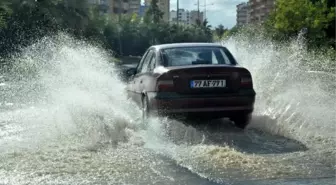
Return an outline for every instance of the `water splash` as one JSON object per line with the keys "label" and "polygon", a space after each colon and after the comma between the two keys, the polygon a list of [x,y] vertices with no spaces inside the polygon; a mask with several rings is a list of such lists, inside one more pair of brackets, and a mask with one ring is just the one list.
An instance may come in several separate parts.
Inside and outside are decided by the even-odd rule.
{"label": "water splash", "polygon": [[[306,153],[300,150],[289,154],[270,154],[269,148],[284,147],[296,144],[287,139],[277,139],[273,136],[266,138],[249,129],[244,132],[229,127],[225,128],[226,132],[217,132],[186,125],[181,122],[164,118],[152,118],[144,128],[137,120],[140,116],[140,112],[134,103],[128,101],[124,91],[125,85],[118,79],[113,66],[113,58],[101,48],[74,39],[63,33],[44,38],[13,56],[14,69],[4,76],[9,79],[5,83],[6,91],[1,91],[1,102],[12,103],[13,109],[5,108],[0,114],[0,142],[1,146],[0,173],[0,183],[5,182],[16,184],[53,182],[62,183],[68,179],[81,183],[97,183],[108,182],[112,183],[157,182],[166,182],[170,184],[180,176],[166,177],[161,172],[175,171],[176,167],[168,168],[167,162],[151,152],[153,151],[171,159],[178,165],[184,167],[201,176],[217,182],[225,182],[242,177],[249,179],[267,178],[320,176],[326,172],[320,161],[310,162],[315,160],[319,144],[326,143],[333,143],[332,104],[330,99],[334,94],[329,87],[331,83],[321,78],[316,78],[299,66],[305,59],[314,60],[297,42],[287,47],[282,47],[263,40],[250,41],[243,38],[233,38],[225,43],[241,63],[252,71],[258,95],[256,116],[251,127],[298,140],[315,149],[312,153]],[[332,156],[334,150],[331,144],[320,153],[322,159],[330,160],[330,164],[334,164]],[[260,115],[274,118],[269,121],[258,119]],[[284,146],[275,143],[269,140],[283,141]],[[269,152],[268,154],[256,154],[258,150]],[[242,150],[254,146],[252,152]]]}
{"label": "water splash", "polygon": [[[208,141],[214,134],[199,129],[195,130],[187,127],[181,127],[175,122],[171,123],[172,127],[178,128],[173,133],[180,132],[178,145],[168,145],[164,147],[153,147],[157,150],[177,161],[179,165],[183,166],[200,175],[221,183],[242,178],[254,179],[273,178],[308,178],[333,176],[336,168],[336,162],[334,157],[336,153],[335,122],[335,108],[336,86],[335,75],[311,70],[319,70],[316,66],[320,65],[323,70],[326,63],[332,63],[332,58],[307,51],[304,35],[300,34],[296,40],[283,45],[267,40],[263,37],[257,38],[249,38],[244,35],[240,35],[223,42],[237,58],[238,62],[249,69],[252,73],[257,94],[254,116],[252,123],[244,133],[235,132],[231,129],[235,135],[223,132],[222,135],[226,134],[230,139],[221,138],[221,142],[209,143]],[[289,151],[279,154],[254,155],[236,149],[239,143],[245,143],[246,148],[251,145],[260,150],[265,150],[260,146],[271,148],[276,145],[276,136],[289,138],[304,144],[308,148],[297,152]],[[262,136],[254,134],[254,128],[264,133],[271,133],[273,137],[256,143],[250,141]],[[188,136],[180,137],[186,132],[192,133],[190,138],[195,138],[193,143],[188,142]],[[289,140],[283,140],[283,145],[297,145]],[[175,134],[163,137],[175,142]],[[315,68],[310,68],[312,63]],[[230,144],[230,141],[238,144]],[[266,143],[271,144],[266,147]]]}
{"label": "water splash", "polygon": [[[36,143],[46,142],[50,144],[53,141],[57,143],[61,141],[71,141],[68,145],[78,144],[80,143],[86,145],[90,143],[109,141],[115,143],[129,139],[127,132],[136,128],[133,121],[139,113],[132,103],[128,101],[124,93],[124,84],[120,82],[115,73],[113,66],[113,58],[101,49],[93,46],[81,41],[75,40],[67,35],[61,33],[53,37],[46,37],[31,46],[24,49],[13,57],[14,67],[7,76],[12,84],[10,90],[3,95],[3,98],[16,104],[23,104],[27,105],[20,110],[14,111],[18,113],[11,117],[13,122],[18,122],[22,131],[17,139],[24,143],[20,146],[26,146],[30,148]],[[2,145],[6,145],[13,144],[12,148],[18,148],[18,143],[10,142],[6,139],[2,138]],[[1,116],[3,118],[7,116],[5,111]],[[1,150],[9,150],[5,146]],[[36,145],[41,148],[40,144]]]}
{"label": "water splash", "polygon": [[248,39],[242,36],[232,38],[224,43],[234,54],[239,62],[251,70],[254,80],[257,94],[256,114],[269,116],[277,120],[276,124],[260,123],[252,126],[261,127],[265,130],[299,140],[310,146],[315,147],[320,143],[322,145],[324,141],[328,142],[327,147],[332,148],[330,145],[335,146],[335,112],[336,104],[332,101],[336,96],[336,86],[335,75],[331,73],[313,73],[309,67],[309,64],[319,64],[321,70],[324,63],[331,63],[333,59],[307,51],[305,42],[304,35],[300,34],[297,39],[287,44],[276,44],[263,38]]}

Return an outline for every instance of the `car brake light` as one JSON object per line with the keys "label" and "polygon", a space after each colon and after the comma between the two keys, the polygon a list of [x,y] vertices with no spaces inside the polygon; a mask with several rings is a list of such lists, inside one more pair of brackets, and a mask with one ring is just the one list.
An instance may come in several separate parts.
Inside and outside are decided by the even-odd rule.
{"label": "car brake light", "polygon": [[157,86],[157,91],[162,92],[170,92],[174,90],[174,84],[172,80],[161,80],[163,81],[158,81]]}
{"label": "car brake light", "polygon": [[247,76],[241,78],[241,86],[248,87],[252,87],[252,78],[249,76],[245,77]]}

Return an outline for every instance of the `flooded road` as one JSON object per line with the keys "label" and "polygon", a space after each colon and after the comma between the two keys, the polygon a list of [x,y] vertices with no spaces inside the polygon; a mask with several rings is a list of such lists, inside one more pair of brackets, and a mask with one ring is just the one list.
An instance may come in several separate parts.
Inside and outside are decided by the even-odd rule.
{"label": "flooded road", "polygon": [[[43,136],[46,141],[33,142],[32,137],[36,138],[43,135],[52,134],[52,128],[37,128],[45,133],[36,133],[32,136],[30,132],[38,127],[23,131],[17,128],[12,128],[13,132],[6,136],[2,133],[2,146],[8,146],[1,149],[0,170],[0,184],[200,184],[204,185],[219,184],[266,184],[270,182],[274,184],[291,183],[296,185],[325,183],[326,184],[334,184],[335,178],[329,178],[334,176],[333,167],[328,164],[299,142],[278,136],[274,136],[252,129],[244,131],[238,130],[225,121],[217,121],[210,126],[202,125],[198,128],[181,125],[177,127],[178,122],[173,121],[169,124],[174,124],[166,134],[169,141],[161,141],[159,134],[148,137],[146,131],[137,136],[120,125],[119,129],[125,129],[125,135],[120,135],[116,139],[113,131],[103,130],[99,137],[98,131],[93,131],[85,135],[78,133],[54,137]],[[27,137],[19,138],[18,135]],[[7,126],[2,124],[2,128]],[[15,146],[11,142],[15,141]]]}
{"label": "flooded road", "polygon": [[[219,184],[230,185],[261,184],[290,185],[335,184],[335,128],[333,104],[330,100],[334,95],[319,87],[310,88],[310,94],[305,94],[305,82],[299,79],[300,89],[292,77],[291,84],[285,83],[290,78],[274,73],[273,68],[268,68],[268,73],[257,67],[256,62],[265,62],[271,54],[261,53],[252,55],[249,50],[237,51],[233,46],[239,46],[240,42],[231,42],[227,43],[239,60],[246,61],[245,57],[250,56],[250,60],[256,64],[250,69],[254,73],[258,98],[257,108],[250,126],[245,131],[233,127],[229,121],[223,119],[199,124],[192,124],[164,118],[154,118],[143,124],[139,121],[140,111],[124,94],[125,85],[119,80],[112,65],[107,62],[109,57],[104,51],[61,34],[53,38],[45,38],[34,45],[25,49],[15,56],[13,71],[0,79],[0,159],[0,184],[158,184],[181,184],[206,185]],[[320,96],[317,100],[311,95]],[[284,73],[290,74],[291,70]]]}

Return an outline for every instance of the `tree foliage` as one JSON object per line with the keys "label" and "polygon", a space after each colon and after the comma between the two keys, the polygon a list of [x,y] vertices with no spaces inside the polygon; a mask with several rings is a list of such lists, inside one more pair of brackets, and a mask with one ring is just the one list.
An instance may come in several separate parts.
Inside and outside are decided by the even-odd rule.
{"label": "tree foliage", "polygon": [[225,35],[223,34],[228,30],[221,24],[219,25],[217,25],[219,26],[215,28],[215,32],[217,37],[220,39],[223,39],[221,38]]}
{"label": "tree foliage", "polygon": [[[271,31],[275,37],[275,38],[282,39],[297,35],[298,33],[302,31],[306,32],[306,36],[310,45],[312,46],[331,45],[335,45],[335,32],[334,28],[335,16],[335,4],[329,2],[325,0],[277,0],[276,8],[265,25],[267,29]],[[333,31],[329,30],[333,28]]]}
{"label": "tree foliage", "polygon": [[328,27],[328,25],[335,16],[335,8],[329,8],[326,1],[322,0],[313,2],[309,0],[277,0],[276,13],[274,17],[274,27],[279,31],[291,34],[292,33],[298,33],[301,29],[306,28],[311,32],[315,34],[321,32]]}
{"label": "tree foliage", "polygon": [[209,23],[207,19],[206,19],[202,21],[198,19],[196,21],[196,27],[201,28],[207,35],[212,36],[211,25],[207,24]]}
{"label": "tree foliage", "polygon": [[[244,27],[234,27],[225,34],[228,35],[232,35],[242,32],[240,31],[247,32],[251,37],[255,36],[255,33],[263,33],[263,35],[277,41],[287,41],[292,38],[297,36],[300,33],[305,33],[305,38],[307,39],[309,48],[323,47],[327,47],[333,46],[335,49],[335,0],[277,0],[275,8],[268,17],[268,19],[259,25],[255,23]],[[259,29],[259,31],[255,30]]]}
{"label": "tree foliage", "polygon": [[0,56],[5,56],[14,52],[19,48],[27,45],[44,36],[52,35],[59,31],[66,32],[76,37],[101,44],[107,49],[112,51],[119,55],[141,55],[152,44],[179,42],[206,42],[211,41],[211,30],[207,22],[199,26],[191,26],[185,27],[163,22],[162,19],[163,14],[158,7],[157,0],[153,0],[146,14],[150,21],[144,23],[141,17],[134,15],[122,15],[120,21],[116,15],[108,14],[102,14],[101,6],[96,6],[88,3],[88,1],[80,0],[0,0],[0,35],[1,39],[0,50]]}
{"label": "tree foliage", "polygon": [[158,0],[152,0],[148,9],[146,12],[145,22],[148,23],[154,23],[156,24],[162,21],[163,15],[164,13],[159,9],[158,4]]}

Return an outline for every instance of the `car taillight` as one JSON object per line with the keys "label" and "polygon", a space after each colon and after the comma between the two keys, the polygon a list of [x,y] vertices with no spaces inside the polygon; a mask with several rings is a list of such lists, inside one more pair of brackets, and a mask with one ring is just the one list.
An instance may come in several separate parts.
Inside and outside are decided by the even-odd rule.
{"label": "car taillight", "polygon": [[245,87],[252,88],[253,84],[251,76],[244,76],[242,77],[241,78],[241,86]]}
{"label": "car taillight", "polygon": [[174,91],[174,85],[173,80],[160,80],[162,81],[158,81],[157,84],[157,91],[160,92],[170,92]]}

